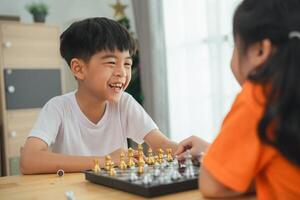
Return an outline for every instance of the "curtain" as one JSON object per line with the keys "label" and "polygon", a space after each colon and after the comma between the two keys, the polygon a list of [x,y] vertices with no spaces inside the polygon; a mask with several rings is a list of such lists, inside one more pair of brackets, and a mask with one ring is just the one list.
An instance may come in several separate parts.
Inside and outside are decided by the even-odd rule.
{"label": "curtain", "polygon": [[163,18],[164,22],[168,87],[170,136],[174,141],[179,141],[193,134],[197,135],[211,142],[219,130],[220,125],[234,98],[239,88],[230,70],[230,60],[233,47],[232,36],[232,18],[235,7],[240,0],[163,0]]}
{"label": "curtain", "polygon": [[132,0],[132,4],[133,8],[136,25],[136,29],[138,40],[140,56],[141,78],[142,89],[144,94],[144,101],[143,105],[145,109],[157,124],[161,131],[168,136],[169,130],[169,112],[168,101],[169,103],[168,94],[166,64],[165,46],[164,29],[162,9],[162,0]]}

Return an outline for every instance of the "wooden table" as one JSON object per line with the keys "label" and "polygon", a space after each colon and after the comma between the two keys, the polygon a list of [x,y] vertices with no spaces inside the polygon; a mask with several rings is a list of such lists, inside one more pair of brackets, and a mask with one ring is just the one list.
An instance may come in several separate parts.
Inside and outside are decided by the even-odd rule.
{"label": "wooden table", "polygon": [[[134,200],[147,199],[140,196],[124,192],[107,187],[91,183],[86,181],[83,173],[66,173],[63,177],[59,177],[55,174],[37,175],[15,176],[0,177],[0,200],[12,200],[17,199],[28,200],[26,199],[34,200],[41,199],[45,200],[50,199],[52,200],[67,199],[65,195],[66,191],[73,191],[76,200],[97,199],[108,199],[115,200],[119,199],[126,200]],[[189,191],[153,198],[150,199],[153,199],[167,200],[174,199],[203,200],[204,199],[201,194],[197,189]],[[245,197],[237,199],[250,200],[256,199],[253,197]]]}

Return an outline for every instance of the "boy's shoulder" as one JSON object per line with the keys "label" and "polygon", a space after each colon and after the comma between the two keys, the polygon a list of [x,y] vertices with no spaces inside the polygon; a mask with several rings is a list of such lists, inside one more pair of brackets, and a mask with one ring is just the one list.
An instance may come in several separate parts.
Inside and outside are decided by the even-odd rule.
{"label": "boy's shoulder", "polygon": [[132,99],[133,98],[132,95],[126,92],[124,92],[121,97],[120,102],[122,101],[126,101]]}
{"label": "boy's shoulder", "polygon": [[53,97],[45,104],[48,106],[50,106],[58,108],[63,108],[68,105],[70,105],[70,104],[73,100],[75,93],[75,91],[74,91],[61,95]]}
{"label": "boy's shoulder", "polygon": [[109,106],[112,108],[114,108],[118,110],[119,111],[126,110],[131,107],[136,105],[137,104],[138,104],[134,98],[133,99],[132,95],[126,92],[124,92],[120,98],[118,102],[109,102]]}
{"label": "boy's shoulder", "polygon": [[123,106],[125,106],[129,104],[134,103],[136,102],[134,98],[133,99],[132,95],[126,92],[124,92],[121,97],[118,103],[118,105],[122,107]]}

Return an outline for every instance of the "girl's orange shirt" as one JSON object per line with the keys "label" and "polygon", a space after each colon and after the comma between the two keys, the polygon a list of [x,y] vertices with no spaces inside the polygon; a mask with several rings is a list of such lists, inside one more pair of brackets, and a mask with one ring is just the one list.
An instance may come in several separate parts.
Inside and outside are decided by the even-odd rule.
{"label": "girl's orange shirt", "polygon": [[265,101],[262,86],[247,81],[243,86],[242,90],[238,95],[230,111],[227,115],[223,123],[219,134],[208,150],[203,160],[203,164],[208,171],[220,182],[233,190],[243,192],[247,190],[252,182],[255,181],[258,199],[286,199],[293,200],[300,199],[300,167],[294,165],[286,159],[274,148],[261,142],[258,136],[257,128],[260,120],[263,114]]}

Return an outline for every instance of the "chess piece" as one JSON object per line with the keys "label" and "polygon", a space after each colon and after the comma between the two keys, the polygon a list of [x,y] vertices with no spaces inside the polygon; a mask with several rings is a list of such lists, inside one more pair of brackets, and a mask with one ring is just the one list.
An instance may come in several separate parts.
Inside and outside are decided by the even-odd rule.
{"label": "chess piece", "polygon": [[75,200],[74,192],[72,191],[66,191],[65,194],[67,198],[67,200]]}
{"label": "chess piece", "polygon": [[144,157],[143,148],[142,144],[138,144],[138,163],[143,163],[143,166],[145,164]]}
{"label": "chess piece", "polygon": [[158,162],[160,165],[163,161],[163,155],[164,151],[160,148],[159,150],[158,148]]}
{"label": "chess piece", "polygon": [[171,179],[173,180],[177,180],[181,178],[182,177],[180,173],[179,172],[179,164],[177,158],[177,157],[176,155],[173,161],[170,166],[170,169],[171,173],[170,171]]}
{"label": "chess piece", "polygon": [[111,158],[108,154],[106,157],[105,155],[105,167],[106,171],[109,171],[111,167],[111,161],[112,163]]}
{"label": "chess piece", "polygon": [[144,161],[143,160],[139,160],[138,163],[138,173],[140,174],[144,173]]}
{"label": "chess piece", "polygon": [[194,177],[195,173],[194,175],[194,170],[192,160],[192,156],[190,150],[187,150],[185,157],[185,164],[186,168],[185,169],[185,173],[184,173],[186,178],[190,178]]}
{"label": "chess piece", "polygon": [[130,168],[130,179],[128,179],[132,182],[136,181],[137,179],[138,181],[138,177],[135,172],[135,167],[133,166],[131,167]]}
{"label": "chess piece", "polygon": [[148,165],[146,163],[144,166],[144,173],[145,171],[143,178],[143,184],[147,185],[151,183],[152,181],[152,177],[151,173],[149,173]]}
{"label": "chess piece", "polygon": [[153,155],[153,152],[151,148],[148,149],[148,154],[147,163],[150,165],[154,165],[155,163],[155,159]]}
{"label": "chess piece", "polygon": [[110,164],[109,175],[111,176],[115,176],[116,174],[116,172],[114,168],[114,162],[111,161]]}
{"label": "chess piece", "polygon": [[165,172],[161,173],[162,174],[158,177],[158,181],[162,184],[170,183],[171,181],[171,177],[169,173],[168,172]]}
{"label": "chess piece", "polygon": [[167,155],[163,155],[163,159],[161,165],[162,168],[164,168],[168,166],[168,163],[166,159]]}
{"label": "chess piece", "polygon": [[141,163],[143,166],[145,164],[144,157],[144,155],[142,151],[139,151],[138,154],[138,163]]}
{"label": "chess piece", "polygon": [[167,160],[168,162],[172,162],[173,160],[172,153],[172,149],[171,148],[167,148]]}
{"label": "chess piece", "polygon": [[96,173],[99,173],[101,170],[99,163],[99,159],[94,159],[94,165],[95,163],[93,171]]}
{"label": "chess piece", "polygon": [[157,177],[160,175],[160,164],[157,162],[155,162],[154,167],[154,176]]}
{"label": "chess piece", "polygon": [[133,159],[134,155],[133,150],[134,149],[130,148],[128,150],[128,167],[130,167],[130,168],[135,166],[134,157]]}
{"label": "chess piece", "polygon": [[127,165],[125,161],[125,156],[124,152],[121,152],[120,157],[120,169],[123,170],[127,169]]}
{"label": "chess piece", "polygon": [[179,164],[177,156],[175,156],[173,162],[174,163],[172,163],[174,168],[177,169],[179,168]]}
{"label": "chess piece", "polygon": [[173,180],[177,180],[181,178],[182,177],[180,173],[179,174],[178,170],[173,169],[171,173],[171,179]]}
{"label": "chess piece", "polygon": [[142,144],[138,144],[138,153],[143,152],[143,148]]}

